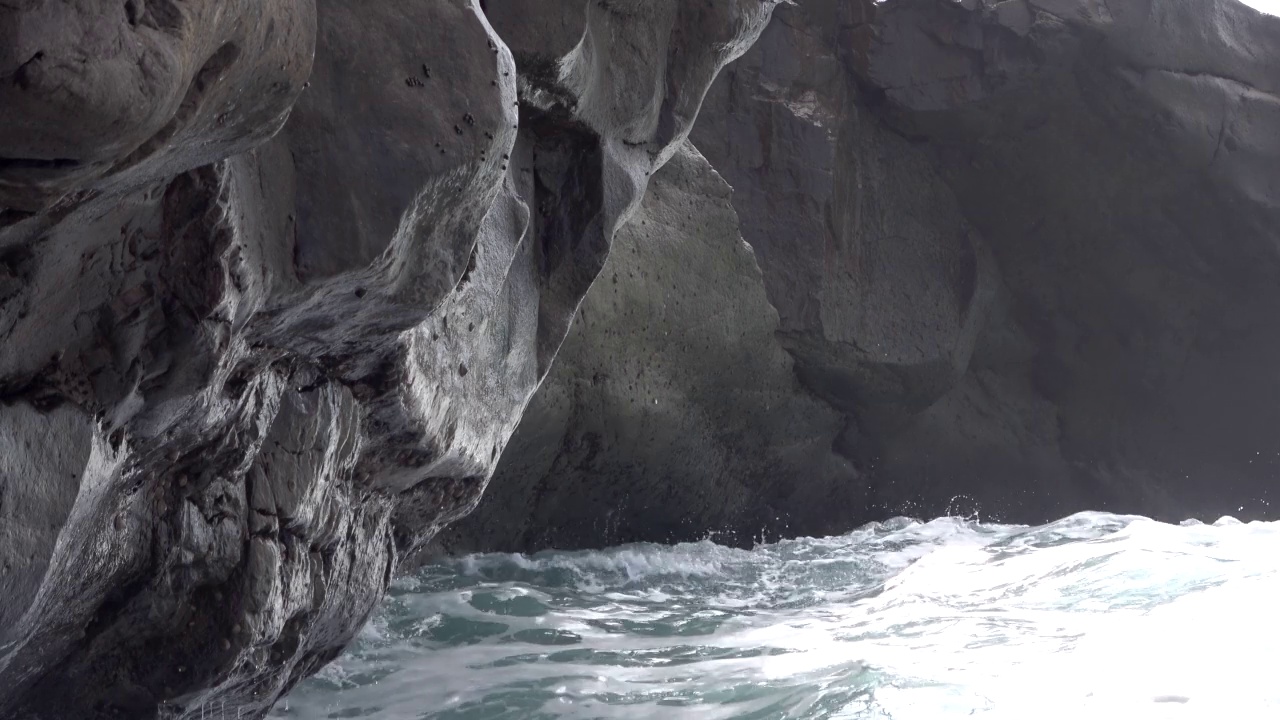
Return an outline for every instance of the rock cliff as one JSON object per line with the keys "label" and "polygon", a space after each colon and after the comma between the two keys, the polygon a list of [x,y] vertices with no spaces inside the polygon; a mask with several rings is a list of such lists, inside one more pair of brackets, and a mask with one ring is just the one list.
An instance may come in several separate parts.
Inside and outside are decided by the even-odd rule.
{"label": "rock cliff", "polygon": [[105,4],[26,0],[0,6],[0,532],[0,718],[196,718],[210,710],[250,718],[341,651],[376,604],[404,559],[476,504],[530,396],[552,364],[579,304],[606,260],[615,234],[637,210],[651,177],[683,149],[707,88],[721,68],[745,51],[767,24],[774,1],[739,0],[694,8],[676,0],[593,2],[565,56],[519,68],[477,2],[140,0]]}
{"label": "rock cliff", "polygon": [[[691,140],[730,186],[735,213],[716,234],[671,227],[665,235],[693,239],[611,258],[605,274],[619,281],[593,288],[557,366],[535,397],[478,511],[440,537],[442,550],[517,550],[706,536],[747,543],[765,533],[820,533],[889,515],[971,514],[1011,522],[1041,522],[1086,508],[1141,513],[1164,519],[1270,516],[1280,449],[1271,429],[1280,421],[1280,335],[1270,317],[1280,301],[1280,20],[1229,0],[1014,0],[850,2],[810,0],[780,7],[759,42],[712,87]],[[738,299],[684,314],[654,306],[685,273],[688,287],[701,288],[730,271]],[[736,231],[750,244],[760,267],[707,262],[706,240]],[[727,316],[761,286],[778,319],[770,332]],[[541,25],[558,29],[526,39],[530,46],[582,21],[575,2],[541,4]],[[755,364],[784,350],[800,384],[785,391]],[[606,360],[614,346],[636,348],[631,372]],[[745,334],[734,338],[705,330],[722,318]],[[672,361],[698,342],[712,345],[690,360]],[[742,435],[738,426],[766,427],[767,441]],[[747,362],[738,343],[745,336],[755,349]]]}
{"label": "rock cliff", "polygon": [[395,576],[441,535],[443,549],[522,549],[629,541],[833,532],[888,514],[970,513],[1031,522],[1089,508],[1166,516],[1268,515],[1280,417],[1280,334],[1271,318],[1280,296],[1280,22],[1229,0],[807,0],[779,5],[773,0],[543,0],[293,0],[125,0],[115,3],[0,0],[0,716],[29,719],[259,716],[290,687],[342,651]]}

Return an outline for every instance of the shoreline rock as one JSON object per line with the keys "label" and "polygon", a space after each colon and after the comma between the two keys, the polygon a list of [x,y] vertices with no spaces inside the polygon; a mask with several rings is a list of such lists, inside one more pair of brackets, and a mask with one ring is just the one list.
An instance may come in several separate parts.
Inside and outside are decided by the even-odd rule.
{"label": "shoreline rock", "polygon": [[[583,37],[550,77],[523,77],[476,1],[270,4],[151,0],[92,10],[38,2],[0,9],[0,34],[18,39],[6,52],[0,76],[17,73],[0,94],[0,506],[0,591],[8,621],[0,631],[0,716],[28,718],[200,717],[203,708],[258,718],[287,690],[340,653],[378,602],[401,562],[476,504],[529,398],[550,367],[578,307],[654,173],[676,153],[692,125],[708,83],[759,36],[775,3],[741,0],[691,12],[673,0],[592,4]],[[47,513],[34,531],[7,518]],[[54,463],[46,433],[66,433]]]}
{"label": "shoreline rock", "polygon": [[[1234,2],[1051,1],[845,3],[813,0],[781,7],[758,43],[711,87],[691,141],[731,187],[740,233],[753,249],[761,273],[733,270],[737,283],[762,284],[779,320],[774,340],[761,340],[760,353],[785,348],[801,386],[790,396],[799,404],[815,396],[844,418],[827,454],[852,466],[842,529],[894,515],[974,515],[993,521],[1039,523],[1088,509],[1149,515],[1174,522],[1193,516],[1275,518],[1270,489],[1280,453],[1268,430],[1280,420],[1280,388],[1271,369],[1280,359],[1280,338],[1268,319],[1277,302],[1277,154],[1280,20]],[[639,311],[582,327],[531,406],[550,414],[526,417],[477,512],[441,536],[439,552],[519,551],[712,537],[747,546],[763,535],[831,533],[830,504],[794,505],[783,523],[772,487],[840,488],[802,463],[747,463],[727,474],[719,457],[740,449],[747,458],[756,450],[716,436],[681,438],[683,466],[668,470],[632,437],[648,423],[613,408],[668,392],[669,378],[649,375],[631,387],[597,389],[598,346],[634,344],[659,357],[678,357],[694,321]],[[725,341],[688,369],[666,413],[712,427],[777,414],[764,400],[699,396],[750,365]],[[621,254],[611,260],[623,296],[645,297],[643,274],[655,261]],[[540,4],[539,26],[560,27],[575,21],[574,4]],[[744,520],[724,509],[745,498],[768,515]],[[583,508],[635,518],[588,526]],[[663,263],[679,267],[697,256],[680,244]],[[615,289],[597,285],[584,306],[602,305]]]}

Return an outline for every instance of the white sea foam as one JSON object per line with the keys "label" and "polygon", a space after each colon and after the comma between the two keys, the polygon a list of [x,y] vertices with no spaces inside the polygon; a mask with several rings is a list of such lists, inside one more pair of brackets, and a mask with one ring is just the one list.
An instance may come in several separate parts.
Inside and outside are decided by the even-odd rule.
{"label": "white sea foam", "polygon": [[919,718],[1151,719],[1280,717],[1280,689],[1270,677],[1280,644],[1280,620],[1271,608],[1280,593],[1280,524],[1220,522],[1167,525],[1139,518],[1085,512],[1039,528],[984,525],[949,517],[926,523],[897,519],[831,538],[792,540],[744,551],[704,542],[672,546],[638,545],[593,552],[476,556],[431,566],[397,584],[382,611],[349,654],[298,689],[275,718],[365,717],[382,720],[490,718]]}

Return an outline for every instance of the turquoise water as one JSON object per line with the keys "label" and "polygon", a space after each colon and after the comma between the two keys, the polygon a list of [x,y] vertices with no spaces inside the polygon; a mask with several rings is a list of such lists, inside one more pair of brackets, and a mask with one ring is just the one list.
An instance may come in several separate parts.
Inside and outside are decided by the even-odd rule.
{"label": "turquoise water", "polygon": [[401,720],[569,718],[892,718],[896,720],[963,718],[1138,718],[1280,718],[1280,616],[1280,523],[1161,524],[1142,518],[1086,513],[1038,528],[981,524],[950,518],[921,523],[903,519],[866,527],[841,537],[787,541],[744,551],[704,542],[674,546],[636,545],[590,552],[474,556],[432,565],[401,581],[350,652],[295,691],[272,717]]}

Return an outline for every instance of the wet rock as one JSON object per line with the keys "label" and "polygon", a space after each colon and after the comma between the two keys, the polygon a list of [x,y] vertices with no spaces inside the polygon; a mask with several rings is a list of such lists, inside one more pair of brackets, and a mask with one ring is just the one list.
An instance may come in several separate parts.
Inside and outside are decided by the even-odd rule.
{"label": "wet rock", "polygon": [[[363,624],[404,559],[476,504],[534,389],[548,371],[582,298],[605,261],[616,230],[641,202],[649,177],[676,151],[716,70],[744,51],[766,23],[773,3],[744,2],[690,19],[671,3],[618,3],[594,10],[564,76],[541,74],[518,89],[515,62],[474,2],[362,3],[357,11],[336,0],[266,5],[151,1],[97,10],[38,2],[0,8],[0,29],[14,82],[0,90],[0,513],[0,605],[0,716],[29,718],[199,717],[211,708],[245,717],[261,716],[282,693],[337,655]],[[651,11],[671,20],[670,33],[655,40],[641,18]],[[533,172],[508,173],[506,159]]]}
{"label": "wet rock", "polygon": [[931,510],[948,494],[964,493],[1005,518],[1033,520],[1086,507],[1151,515],[1170,520],[1232,513],[1271,518],[1268,497],[1278,448],[1266,429],[1280,420],[1280,387],[1270,369],[1280,357],[1280,340],[1267,317],[1276,295],[1280,167],[1275,140],[1280,124],[1280,57],[1270,50],[1280,38],[1280,20],[1234,2],[1027,2],[1026,13],[1009,3],[966,8],[909,0],[882,8],[873,40],[853,63],[877,121],[925,151],[971,225],[988,243],[1005,290],[978,340],[967,376],[948,396],[884,443],[883,477],[896,503],[920,497]]}
{"label": "wet rock", "polygon": [[713,89],[694,140],[733,186],[745,237],[755,248],[800,378],[852,419],[841,447],[865,474],[873,502],[869,515],[980,510],[985,517],[1038,523],[1082,508],[1144,513],[1171,520],[1229,512],[1269,518],[1269,480],[1279,448],[1265,433],[1275,423],[1280,390],[1269,371],[1280,343],[1265,317],[1275,291],[1276,238],[1275,161],[1277,64],[1274,48],[1280,21],[1233,2],[984,2],[970,6],[929,0],[898,0],[883,5],[816,3],[784,8],[754,50]]}
{"label": "wet rock", "polygon": [[588,294],[552,370],[529,407],[477,512],[441,534],[439,546],[452,552],[480,549],[530,550],[628,542],[697,540],[710,533],[720,542],[750,544],[764,534],[772,537],[793,532],[791,518],[802,518],[806,528],[843,529],[851,509],[865,506],[864,487],[848,462],[831,449],[845,422],[839,413],[805,391],[794,374],[793,361],[777,340],[777,316],[767,300],[753,251],[741,238],[729,187],[690,144],[653,176],[643,204],[619,234],[599,280]]}
{"label": "wet rock", "polygon": [[1083,508],[1154,514],[1262,516],[1279,450],[1268,433],[1280,418],[1276,298],[1280,23],[1229,0],[906,0],[785,4],[748,0],[703,4],[664,0],[547,3],[479,2],[124,2],[109,6],[20,0],[0,12],[0,310],[0,716],[26,718],[199,717],[210,708],[251,718],[343,650],[393,578],[453,522],[445,547],[521,549],[614,542],[832,532],[891,514],[981,513],[991,519],[1041,521]]}
{"label": "wet rock", "polygon": [[[842,418],[833,451],[851,463],[859,490],[842,507],[845,527],[898,514],[980,513],[984,518],[1035,523],[1087,508],[1140,513],[1177,521],[1192,515],[1275,517],[1268,500],[1280,447],[1267,435],[1280,406],[1273,372],[1280,340],[1267,319],[1276,291],[1276,145],[1277,20],[1234,2],[892,0],[885,4],[813,1],[783,6],[750,53],[729,67],[709,92],[691,140],[731,186],[741,234],[754,250],[768,300],[779,316],[774,341],[758,340],[762,354],[777,343],[789,353],[801,385],[793,401],[816,395]],[[598,284],[557,368],[534,401],[478,512],[445,537],[445,548],[506,550],[694,537],[719,530],[736,539],[771,530],[779,506],[769,487],[835,487],[802,463],[744,462],[737,489],[721,494],[725,445],[755,459],[755,445],[683,431],[698,418],[789,417],[769,403],[742,395],[709,398],[695,388],[717,387],[752,365],[721,338],[673,382],[658,372],[615,389],[602,361],[619,335],[661,357],[678,356],[698,320],[652,312],[647,275],[664,261],[622,253],[605,270],[638,311],[593,323],[593,308],[612,288]],[[635,395],[676,404],[668,446],[684,448],[678,470],[636,436],[661,424],[620,412],[617,401]],[[788,513],[789,533],[828,532],[831,505],[815,501]],[[574,23],[576,3],[541,3],[539,24]],[[750,271],[725,263],[714,270],[745,286],[759,282]],[[749,498],[741,513],[729,499]]]}

